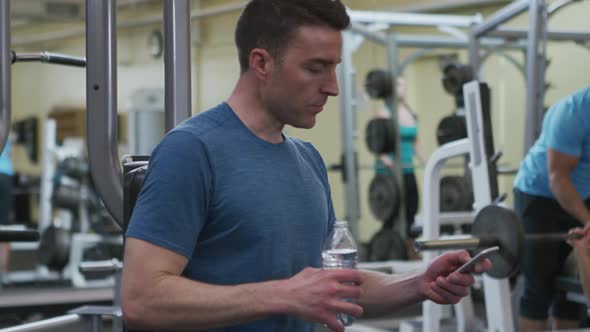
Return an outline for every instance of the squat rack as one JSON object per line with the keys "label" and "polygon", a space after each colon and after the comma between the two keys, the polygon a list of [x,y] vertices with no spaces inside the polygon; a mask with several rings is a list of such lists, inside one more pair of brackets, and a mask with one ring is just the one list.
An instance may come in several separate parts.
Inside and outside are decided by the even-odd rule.
{"label": "squat rack", "polygon": [[[438,48],[469,49],[469,37],[458,28],[467,29],[483,21],[480,15],[465,16],[455,15],[414,14],[404,13],[357,11],[348,11],[352,22],[350,29],[344,32],[343,37],[342,63],[339,69],[339,78],[341,86],[341,100],[340,104],[342,125],[341,136],[343,151],[343,177],[345,185],[346,211],[346,218],[350,223],[353,234],[358,235],[358,221],[360,217],[360,207],[357,158],[357,147],[355,141],[357,136],[355,82],[356,72],[352,63],[353,54],[364,40],[368,40],[386,48],[388,65],[388,70],[394,78],[401,73],[411,63],[420,57],[431,53]],[[451,31],[450,36],[437,35],[411,34],[398,34],[388,29],[397,26],[444,27]],[[507,42],[505,38],[499,37],[482,38],[481,44],[483,48],[492,50],[503,48],[522,50],[526,50],[526,44],[519,41],[515,42]],[[397,108],[394,88],[388,103],[392,111],[392,118],[397,119]],[[399,48],[418,48],[420,49],[400,61]],[[395,175],[398,179],[398,184],[403,185],[401,179],[401,168],[397,167]],[[395,164],[400,165],[400,154],[398,150],[395,154]],[[400,213],[405,213],[402,207]],[[403,215],[399,218],[404,221]],[[388,31],[379,31],[384,29]]]}
{"label": "squat rack", "polygon": [[[475,73],[479,73],[483,63],[491,53],[503,49],[521,50],[524,54],[524,66],[508,54],[502,54],[511,63],[515,65],[524,76],[526,83],[525,152],[530,147],[540,132],[543,110],[545,53],[544,48],[547,40],[563,42],[572,41],[581,44],[590,42],[590,32],[563,30],[550,30],[546,29],[548,17],[566,6],[579,0],[563,0],[549,6],[545,5],[545,0],[516,0],[484,20],[480,15],[470,16],[419,14],[361,11],[349,11],[352,23],[350,29],[343,34],[343,44],[342,61],[339,71],[342,98],[340,103],[342,128],[341,137],[343,154],[342,169],[345,188],[346,218],[350,223],[353,234],[358,235],[358,221],[360,217],[360,207],[356,137],[357,137],[355,84],[356,72],[352,63],[352,56],[365,39],[386,47],[388,64],[388,70],[395,76],[401,73],[411,63],[420,57],[432,53],[433,49],[442,48],[468,49],[470,63]],[[392,31],[381,31],[398,26],[446,27],[451,36],[397,34]],[[528,29],[498,27],[503,23],[529,9],[530,22]],[[420,48],[399,62],[399,48]],[[390,105],[394,119],[397,113],[395,102]],[[461,28],[468,29],[467,33],[462,32]],[[402,176],[398,170],[398,179]]]}

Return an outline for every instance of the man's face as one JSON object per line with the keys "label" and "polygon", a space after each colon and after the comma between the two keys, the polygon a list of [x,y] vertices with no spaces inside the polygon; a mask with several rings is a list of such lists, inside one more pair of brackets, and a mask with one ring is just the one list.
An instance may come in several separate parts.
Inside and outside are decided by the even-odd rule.
{"label": "man's face", "polygon": [[299,128],[312,128],[315,124],[317,114],[321,112],[329,96],[338,96],[338,86],[336,72],[336,66],[341,60],[342,37],[340,31],[328,27],[306,26],[298,29],[281,58],[273,60],[273,65],[263,95],[268,110],[273,117],[282,124],[286,124]]}

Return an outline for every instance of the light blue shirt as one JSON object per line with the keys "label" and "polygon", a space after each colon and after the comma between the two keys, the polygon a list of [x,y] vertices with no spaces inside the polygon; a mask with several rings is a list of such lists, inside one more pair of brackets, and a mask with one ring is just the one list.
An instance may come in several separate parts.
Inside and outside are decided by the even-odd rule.
{"label": "light blue shirt", "polygon": [[0,173],[8,175],[12,175],[14,174],[14,170],[12,162],[9,156],[10,149],[11,147],[10,140],[7,140],[6,145],[4,149],[0,155]]}
{"label": "light blue shirt", "polygon": [[551,148],[561,153],[579,158],[579,162],[572,172],[571,177],[572,182],[578,192],[584,200],[590,197],[590,87],[587,87],[561,100],[549,109],[544,118],[541,135],[531,148],[522,162],[514,183],[515,188],[523,192],[534,195],[554,198],[549,185],[547,158],[547,149]]}

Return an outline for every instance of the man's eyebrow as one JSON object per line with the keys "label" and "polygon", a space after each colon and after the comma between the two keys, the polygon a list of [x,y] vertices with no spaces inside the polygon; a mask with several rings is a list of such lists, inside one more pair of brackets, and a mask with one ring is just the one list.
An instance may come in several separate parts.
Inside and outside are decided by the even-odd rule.
{"label": "man's eyebrow", "polygon": [[314,63],[318,63],[324,65],[328,65],[339,64],[341,61],[341,59],[339,59],[336,61],[329,60],[325,59],[315,58],[317,59],[312,59],[308,62]]}

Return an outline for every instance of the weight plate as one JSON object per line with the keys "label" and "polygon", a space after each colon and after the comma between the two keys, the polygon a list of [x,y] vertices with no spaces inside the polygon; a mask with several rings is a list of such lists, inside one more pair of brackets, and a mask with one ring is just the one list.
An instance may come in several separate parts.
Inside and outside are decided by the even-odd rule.
{"label": "weight plate", "polygon": [[466,121],[464,116],[455,115],[451,115],[443,118],[439,123],[436,134],[437,138],[437,143],[441,145],[467,137]]}
{"label": "weight plate", "polygon": [[[473,236],[483,239],[495,238],[500,247],[500,251],[491,254],[492,268],[487,274],[492,277],[497,279],[510,277],[517,272],[524,248],[524,231],[521,223],[516,213],[509,209],[495,205],[489,205],[480,210],[475,219],[472,228],[472,232]],[[482,245],[488,247],[495,244],[486,243]]]}
{"label": "weight plate", "polygon": [[400,189],[395,177],[388,175],[377,174],[370,183],[369,190],[369,204],[372,212],[378,220],[385,222],[398,214],[400,203]]}
{"label": "weight plate", "polygon": [[381,69],[375,69],[368,72],[365,81],[365,89],[367,93],[371,98],[376,99],[384,99],[392,96],[394,87],[392,83],[392,79],[391,74]]}
{"label": "weight plate", "polygon": [[473,201],[473,194],[469,183],[465,177],[461,176],[445,176],[441,179],[440,186],[440,210],[445,212],[452,211],[460,211],[471,210],[471,206]]}
{"label": "weight plate", "polygon": [[367,147],[372,152],[376,154],[388,153],[395,152],[397,141],[397,134],[392,120],[387,118],[377,118],[369,121],[367,125],[365,135]]}

